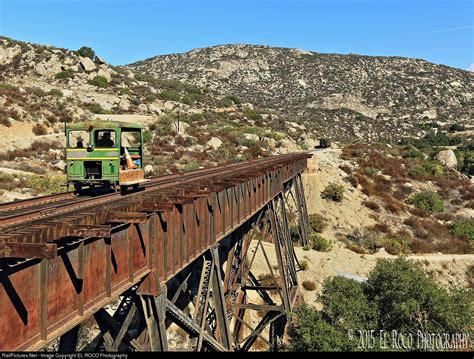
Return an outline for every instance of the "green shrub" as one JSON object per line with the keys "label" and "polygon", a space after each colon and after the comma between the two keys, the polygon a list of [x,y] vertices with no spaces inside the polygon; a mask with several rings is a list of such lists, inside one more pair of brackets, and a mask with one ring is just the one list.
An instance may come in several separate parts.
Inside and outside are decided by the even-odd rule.
{"label": "green shrub", "polygon": [[444,172],[444,167],[439,163],[435,161],[424,161],[424,162],[411,168],[408,173],[409,176],[413,178],[418,178],[428,176],[432,176],[430,175],[437,176],[442,175]]}
{"label": "green shrub", "polygon": [[200,168],[200,164],[194,159],[189,159],[184,166],[183,169],[186,172],[196,170]]}
{"label": "green shrub", "polygon": [[448,129],[449,132],[464,131],[466,129],[464,125],[457,123],[453,123]]}
{"label": "green shrub", "polygon": [[[175,91],[183,91],[186,87],[187,86],[178,80],[160,80],[159,82],[160,86],[166,89],[172,90]],[[155,79],[151,76],[146,75],[150,78],[151,77],[155,82]]]}
{"label": "green shrub", "polygon": [[381,240],[377,241],[377,247],[384,247],[386,251],[390,254],[395,255],[405,254],[410,252],[410,246],[412,242],[412,238],[410,237],[408,233],[402,232],[397,232],[397,233],[385,235]]}
{"label": "green shrub", "polygon": [[66,71],[62,71],[56,74],[55,77],[57,79],[67,79],[73,77],[73,72],[69,70],[64,70]]}
{"label": "green shrub", "polygon": [[122,87],[119,91],[119,95],[130,95],[132,94],[131,90],[127,87],[123,88]]}
{"label": "green shrub", "polygon": [[90,84],[100,88],[106,88],[108,85],[108,79],[103,76],[96,76],[88,83]]}
{"label": "green shrub", "polygon": [[265,134],[266,137],[274,139],[275,141],[279,141],[285,138],[285,134],[278,132],[270,132]]}
{"label": "green shrub", "polygon": [[189,118],[189,120],[194,121],[201,121],[205,119],[205,116],[201,113],[196,113],[192,114]]}
{"label": "green shrub", "polygon": [[94,60],[95,56],[95,53],[91,47],[83,46],[79,49],[75,51],[76,55],[83,57],[87,57],[93,60]]}
{"label": "green shrub", "polygon": [[137,81],[146,82],[151,83],[149,84],[154,84],[158,82],[156,78],[155,78],[151,75],[140,73],[135,73],[134,77]]}
{"label": "green shrub", "polygon": [[148,130],[144,130],[143,135],[143,139],[144,143],[150,143],[152,141],[153,137],[152,133]]}
{"label": "green shrub", "polygon": [[312,249],[317,251],[326,252],[330,251],[332,248],[332,242],[319,234],[313,232],[308,235],[308,240],[310,244]]}
{"label": "green shrub", "polygon": [[423,138],[419,139],[410,138],[404,139],[401,142],[402,145],[410,145],[422,149],[430,148],[436,146],[452,146],[460,144],[462,142],[462,138],[458,136],[453,136],[440,132],[439,131],[436,135],[432,133],[427,134]]}
{"label": "green shrub", "polygon": [[180,100],[180,95],[176,91],[170,90],[163,90],[160,94],[160,96],[163,100],[178,101]]}
{"label": "green shrub", "polygon": [[15,177],[9,174],[0,172],[0,188],[3,189],[7,190],[11,190],[16,187],[14,180]]}
{"label": "green shrub", "polygon": [[343,185],[338,184],[334,183],[332,183],[327,186],[326,187],[321,194],[322,198],[338,202],[342,201],[344,197],[344,193],[345,189]]}
{"label": "green shrub", "polygon": [[234,104],[238,105],[242,103],[241,99],[239,97],[232,95],[226,97],[231,100]]}
{"label": "green shrub", "polygon": [[88,106],[90,111],[93,113],[98,114],[113,114],[115,113],[111,110],[107,110],[103,108],[102,107],[100,104],[96,103],[93,103]]}
{"label": "green shrub", "polygon": [[426,159],[424,153],[415,147],[411,146],[409,146],[404,150],[403,155],[404,158],[412,158],[422,160]]}
{"label": "green shrub", "polygon": [[65,183],[65,177],[61,176],[38,176],[34,175],[27,178],[27,186],[39,192],[52,193],[56,193],[65,190],[63,186]]}
{"label": "green shrub", "polygon": [[261,119],[261,113],[253,109],[246,107],[243,112],[244,116],[252,120],[256,121]]}
{"label": "green shrub", "polygon": [[314,307],[305,304],[293,311],[293,319],[287,333],[290,336],[289,345],[285,348],[290,351],[297,352],[332,351],[344,351],[353,349],[355,346],[350,345],[347,334],[339,330],[325,321],[321,312],[317,311]]}
{"label": "green shrub", "polygon": [[203,96],[202,94],[198,93],[188,93],[182,98],[182,102],[188,105],[191,105],[195,103],[195,102],[199,102],[202,100]]}
{"label": "green shrub", "polygon": [[[288,330],[290,340],[286,349],[293,351],[318,351],[327,350],[334,351],[361,350],[358,346],[361,342],[361,337],[357,335],[357,331],[369,328],[375,332],[372,349],[367,346],[365,350],[382,350],[379,334],[381,330],[386,333],[396,332],[405,335],[419,331],[432,334],[445,334],[464,333],[469,336],[469,329],[473,324],[473,314],[474,292],[468,289],[448,288],[439,286],[435,280],[424,272],[420,264],[403,258],[379,260],[370,274],[366,283],[361,283],[351,279],[338,277],[327,279],[324,283],[320,301],[323,308],[319,311],[310,305],[303,305],[292,313],[293,320]],[[387,335],[384,341],[386,350],[418,350],[415,333],[412,347],[397,347],[391,336]]]}
{"label": "green shrub", "polygon": [[365,292],[369,300],[378,311],[378,323],[386,330],[396,330],[400,333],[414,332],[421,330],[431,333],[456,333],[463,332],[472,322],[472,315],[473,291],[458,290],[454,287],[450,290],[440,287],[435,280],[426,274],[419,263],[409,261],[403,258],[399,258],[395,260],[380,260],[369,275]]}
{"label": "green shrub", "polygon": [[58,89],[54,88],[49,91],[49,95],[53,96],[62,97],[63,95],[62,91]]}
{"label": "green shrub", "polygon": [[241,100],[237,97],[235,96],[226,96],[219,100],[218,106],[219,105],[221,107],[225,107],[227,108],[232,106],[235,105],[241,104]]}
{"label": "green shrub", "polygon": [[8,83],[2,82],[0,82],[0,89],[13,89],[14,87],[14,86]]}
{"label": "green shrub", "polygon": [[173,124],[174,118],[173,116],[169,114],[164,114],[166,115],[161,115],[158,120],[154,127],[156,132],[158,136],[162,136],[171,135],[174,131]]}
{"label": "green shrub", "polygon": [[458,237],[472,241],[474,241],[474,219],[472,218],[468,218],[466,219],[462,219],[456,222],[452,225],[452,233]]}
{"label": "green shrub", "polygon": [[289,227],[290,235],[291,238],[293,242],[298,242],[300,239],[300,232],[299,225],[293,225]]}
{"label": "green shrub", "polygon": [[226,107],[227,108],[233,106],[234,102],[227,97],[223,97],[225,98],[220,99],[218,103],[218,106],[222,107]]}
{"label": "green shrub", "polygon": [[368,166],[370,167],[366,167],[365,166],[364,171],[367,176],[371,176],[375,175],[378,171],[376,168],[372,167]]}
{"label": "green shrub", "polygon": [[474,176],[474,146],[473,144],[465,146],[459,147],[455,150],[455,154],[457,158],[459,171],[465,174],[470,176]]}
{"label": "green shrub", "polygon": [[376,328],[376,309],[370,304],[368,299],[364,292],[364,288],[363,284],[354,280],[342,277],[333,277],[326,279],[323,285],[323,290],[320,298],[323,305],[323,312],[324,316],[330,324],[341,330],[345,331],[356,328]]}
{"label": "green shrub", "polygon": [[407,199],[407,203],[413,205],[417,208],[423,209],[432,212],[442,212],[444,209],[444,202],[440,195],[433,191],[425,190],[413,195]]}
{"label": "green shrub", "polygon": [[2,113],[0,113],[0,125],[2,125],[6,127],[11,127],[12,125],[11,120]]}
{"label": "green shrub", "polygon": [[309,264],[308,261],[304,260],[303,260],[299,262],[301,270],[304,271],[305,271],[309,268]]}
{"label": "green shrub", "polygon": [[322,233],[327,226],[328,225],[327,220],[326,218],[319,214],[312,214],[308,216],[309,222],[308,224],[313,231],[318,233]]}

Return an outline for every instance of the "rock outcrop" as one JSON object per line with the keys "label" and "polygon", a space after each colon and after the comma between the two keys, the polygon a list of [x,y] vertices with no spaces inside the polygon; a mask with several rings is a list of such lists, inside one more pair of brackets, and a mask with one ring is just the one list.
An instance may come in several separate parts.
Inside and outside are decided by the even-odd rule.
{"label": "rock outcrop", "polygon": [[447,150],[443,150],[437,153],[434,159],[438,161],[448,168],[457,168],[458,164],[458,162],[455,154],[453,150],[449,149]]}

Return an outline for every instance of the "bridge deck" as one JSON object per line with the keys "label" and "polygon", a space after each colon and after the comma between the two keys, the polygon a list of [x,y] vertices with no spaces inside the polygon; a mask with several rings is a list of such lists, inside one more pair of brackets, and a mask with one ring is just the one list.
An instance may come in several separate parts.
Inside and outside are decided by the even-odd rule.
{"label": "bridge deck", "polygon": [[[176,185],[171,189],[147,193],[138,199],[93,209],[82,215],[65,216],[62,222],[58,221],[44,222],[43,227],[48,227],[49,239],[38,241],[38,245],[54,243],[55,247],[53,251],[42,258],[24,259],[1,259],[0,265],[0,351],[21,350],[38,350],[50,341],[67,332],[136,284],[141,283],[140,289],[144,294],[157,295],[159,287],[251,217],[283,190],[283,185],[306,168],[307,154],[295,154],[274,159],[269,166],[262,165],[224,174],[217,178],[199,178],[193,183],[180,186]],[[32,230],[25,228],[25,238],[31,238]],[[17,227],[16,239],[21,231]]]}

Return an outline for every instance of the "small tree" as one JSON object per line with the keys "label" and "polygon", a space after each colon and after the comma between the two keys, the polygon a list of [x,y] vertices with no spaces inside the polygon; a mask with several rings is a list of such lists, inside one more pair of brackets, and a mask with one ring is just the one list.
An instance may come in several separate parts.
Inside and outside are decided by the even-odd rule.
{"label": "small tree", "polygon": [[344,331],[356,328],[374,328],[376,324],[376,312],[369,302],[364,292],[363,284],[354,280],[342,277],[334,277],[326,279],[323,290],[320,298],[323,304],[323,314],[327,321],[332,325]]}
{"label": "small tree", "polygon": [[322,314],[309,305],[305,304],[296,310],[293,315],[294,319],[288,331],[290,338],[288,349],[292,351],[306,352],[321,351],[342,351],[352,349],[347,339],[347,334],[338,330],[323,319]]}
{"label": "small tree", "polygon": [[[394,260],[380,260],[370,274],[366,283],[360,283],[351,279],[336,277],[325,281],[320,299],[323,306],[321,311],[307,305],[302,306],[293,312],[294,319],[288,331],[290,338],[288,349],[294,351],[328,351],[357,350],[361,340],[356,331],[369,328],[378,333],[382,331],[389,333],[394,330],[401,334],[415,333],[419,330],[425,333],[440,334],[468,333],[473,324],[473,290],[441,287],[423,271],[420,264],[401,258]],[[366,350],[383,350],[376,335],[371,349],[366,346]],[[391,337],[387,337],[384,343],[387,349],[397,349],[397,343],[391,343]],[[416,342],[405,350],[417,350]]]}
{"label": "small tree", "polygon": [[92,60],[94,60],[95,56],[95,53],[91,47],[84,46],[82,47],[76,51],[76,54],[79,56],[83,57],[87,57],[91,59]]}

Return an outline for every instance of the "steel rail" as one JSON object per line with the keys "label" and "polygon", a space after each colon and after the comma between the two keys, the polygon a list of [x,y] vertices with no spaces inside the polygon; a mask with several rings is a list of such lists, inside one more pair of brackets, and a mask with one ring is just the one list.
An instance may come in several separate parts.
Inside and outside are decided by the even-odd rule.
{"label": "steel rail", "polygon": [[[253,167],[260,166],[282,163],[294,158],[307,155],[303,152],[264,158],[225,166],[197,170],[186,173],[174,174],[166,176],[161,176],[152,178],[150,183],[146,184],[141,191],[133,192],[124,195],[120,192],[116,192],[105,194],[95,197],[84,197],[74,196],[71,200],[64,203],[57,203],[61,195],[70,194],[70,192],[45,196],[37,202],[35,201],[37,198],[32,199],[32,203],[39,203],[35,206],[25,206],[23,200],[20,207],[13,207],[8,211],[0,212],[0,230],[4,230],[22,223],[64,214],[69,212],[103,204],[117,201],[124,198],[132,198],[136,196],[143,196],[144,193],[157,190],[171,187],[177,185],[189,184],[197,180],[202,180],[214,177],[238,173],[247,171]],[[21,213],[8,213],[22,208]],[[44,202],[48,198],[53,199],[49,202]]]}

